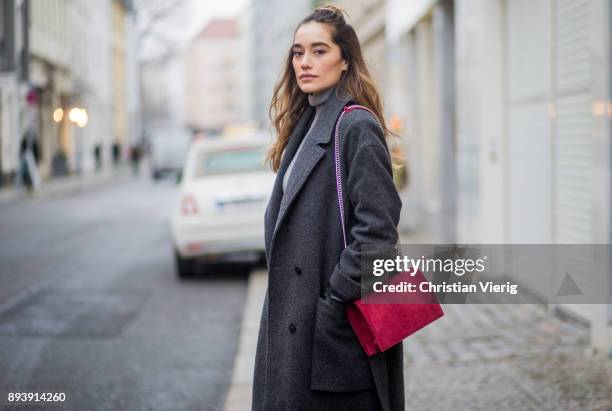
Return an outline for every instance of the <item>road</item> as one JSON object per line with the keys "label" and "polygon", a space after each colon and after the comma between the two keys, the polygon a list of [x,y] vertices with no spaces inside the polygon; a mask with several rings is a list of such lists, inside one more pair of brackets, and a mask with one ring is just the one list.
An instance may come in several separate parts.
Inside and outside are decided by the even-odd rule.
{"label": "road", "polygon": [[[113,180],[101,186],[55,196],[16,201],[0,205],[0,391],[40,392],[44,391],[65,392],[66,401],[54,408],[46,404],[41,409],[86,410],[217,410],[222,408],[230,379],[246,292],[247,277],[243,270],[227,267],[200,272],[196,278],[182,281],[175,276],[167,219],[178,192],[177,186],[169,182],[155,183],[143,178]],[[23,409],[23,406],[7,407],[5,398],[0,398],[0,409]]]}

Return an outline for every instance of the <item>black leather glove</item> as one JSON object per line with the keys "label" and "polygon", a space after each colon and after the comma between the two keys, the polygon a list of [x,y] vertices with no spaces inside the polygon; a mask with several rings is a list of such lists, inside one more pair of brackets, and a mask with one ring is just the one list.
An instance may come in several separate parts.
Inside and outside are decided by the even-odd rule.
{"label": "black leather glove", "polygon": [[326,291],[325,296],[325,300],[327,301],[338,308],[344,309],[346,305],[346,302],[336,293],[328,288]]}

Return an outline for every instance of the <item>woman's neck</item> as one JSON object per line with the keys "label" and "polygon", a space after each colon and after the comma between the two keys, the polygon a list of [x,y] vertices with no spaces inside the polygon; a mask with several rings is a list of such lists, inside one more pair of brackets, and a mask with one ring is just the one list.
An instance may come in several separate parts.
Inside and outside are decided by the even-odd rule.
{"label": "woman's neck", "polygon": [[308,94],[308,100],[310,105],[313,106],[319,106],[325,102],[328,99],[332,92],[335,88],[335,86],[332,86],[315,94],[314,93]]}

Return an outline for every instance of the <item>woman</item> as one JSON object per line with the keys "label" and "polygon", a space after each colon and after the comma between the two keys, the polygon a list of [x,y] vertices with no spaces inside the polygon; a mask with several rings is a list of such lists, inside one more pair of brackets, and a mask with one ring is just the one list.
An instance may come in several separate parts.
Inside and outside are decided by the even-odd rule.
{"label": "woman", "polygon": [[[277,176],[265,216],[265,237],[269,279],[262,315],[257,346],[253,394],[253,410],[400,410],[404,409],[402,345],[367,358],[346,318],[345,305],[360,298],[360,246],[373,243],[396,244],[401,202],[393,182],[391,162],[385,136],[389,133],[384,124],[380,99],[365,64],[355,32],[345,21],[342,10],[334,6],[318,7],[297,26],[282,78],[275,87],[270,113],[278,135],[267,156]],[[336,121],[345,106],[351,101],[369,107],[377,116],[363,110],[353,110],[343,117],[339,131],[345,206],[347,245],[345,250],[336,190],[333,135]]]}

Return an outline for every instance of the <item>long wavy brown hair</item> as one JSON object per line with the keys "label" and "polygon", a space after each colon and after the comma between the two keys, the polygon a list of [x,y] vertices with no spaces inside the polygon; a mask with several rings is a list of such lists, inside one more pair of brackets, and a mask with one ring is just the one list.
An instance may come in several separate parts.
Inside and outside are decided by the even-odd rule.
{"label": "long wavy brown hair", "polygon": [[[386,140],[392,135],[398,137],[395,133],[387,128],[383,113],[383,106],[378,88],[367,67],[356,32],[351,25],[346,22],[344,15],[348,15],[344,9],[334,5],[319,6],[309,15],[300,22],[294,31],[294,35],[302,25],[311,22],[316,22],[330,25],[332,41],[340,47],[343,59],[348,63],[348,70],[343,72],[338,84],[336,92],[347,92],[356,103],[367,107],[373,111],[381,124]],[[308,105],[307,94],[301,91],[298,86],[292,62],[294,52],[290,48],[286,58],[286,62],[280,80],[275,84],[271,102],[268,113],[278,136],[267,152],[266,159],[273,171],[277,172],[280,167],[282,154],[287,145],[289,137],[297,122]],[[394,168],[401,167],[402,159],[394,154],[392,157]]]}

